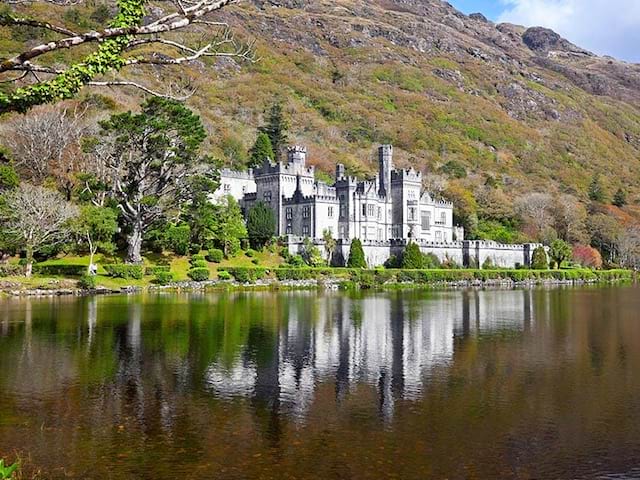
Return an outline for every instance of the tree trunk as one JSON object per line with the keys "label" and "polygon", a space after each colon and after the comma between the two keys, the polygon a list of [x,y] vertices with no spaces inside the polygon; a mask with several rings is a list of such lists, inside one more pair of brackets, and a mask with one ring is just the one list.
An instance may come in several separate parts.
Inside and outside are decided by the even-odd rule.
{"label": "tree trunk", "polygon": [[128,235],[127,239],[128,247],[127,259],[127,263],[137,264],[142,263],[141,249],[143,236],[143,231],[142,227],[141,222],[134,222],[132,232]]}
{"label": "tree trunk", "polygon": [[33,248],[27,245],[26,250],[26,260],[25,275],[26,277],[30,277],[32,276],[33,268]]}

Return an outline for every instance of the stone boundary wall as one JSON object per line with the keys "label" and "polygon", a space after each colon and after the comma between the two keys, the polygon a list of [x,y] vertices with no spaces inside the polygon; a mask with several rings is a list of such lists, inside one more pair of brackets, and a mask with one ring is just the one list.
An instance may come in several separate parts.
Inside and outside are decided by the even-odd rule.
{"label": "stone boundary wall", "polygon": [[[515,268],[519,266],[530,266],[532,253],[540,244],[521,244],[513,245],[487,241],[436,242],[422,241],[416,241],[423,253],[434,253],[440,261],[453,260],[456,264],[469,268],[480,268],[489,258],[494,267],[503,268]],[[363,241],[362,243],[367,265],[371,268],[383,265],[392,255],[400,258],[409,241],[406,240],[394,240],[390,241]],[[349,256],[351,241],[338,240],[332,261],[333,266],[344,266]],[[288,236],[288,249],[291,255],[300,254],[304,248],[304,237]],[[326,259],[326,252],[324,240],[316,239],[312,241]]]}

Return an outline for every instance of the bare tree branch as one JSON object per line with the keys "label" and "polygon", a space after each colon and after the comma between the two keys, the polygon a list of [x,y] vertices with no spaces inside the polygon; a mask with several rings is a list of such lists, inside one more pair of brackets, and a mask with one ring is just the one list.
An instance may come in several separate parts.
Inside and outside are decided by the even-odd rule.
{"label": "bare tree branch", "polygon": [[93,81],[86,84],[89,86],[103,87],[126,86],[131,86],[151,95],[163,98],[179,101],[184,101],[186,100],[195,94],[196,90],[195,88],[186,95],[182,96],[177,96],[170,93],[163,93],[155,91],[138,83],[131,81]]}
{"label": "bare tree branch", "polygon": [[77,36],[78,34],[68,29],[51,23],[28,18],[26,17],[15,17],[10,14],[4,13],[0,15],[0,25],[5,26],[10,26],[19,25],[45,29],[68,36]]}

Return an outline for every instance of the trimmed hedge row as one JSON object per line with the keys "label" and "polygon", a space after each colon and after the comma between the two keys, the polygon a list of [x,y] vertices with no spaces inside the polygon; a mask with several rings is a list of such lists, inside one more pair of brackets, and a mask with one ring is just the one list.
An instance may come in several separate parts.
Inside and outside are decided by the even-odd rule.
{"label": "trimmed hedge row", "polygon": [[[602,281],[633,280],[633,275],[632,271],[622,270],[596,271],[588,269],[558,270],[492,270],[470,269],[448,270],[443,269],[425,270],[379,269],[317,268],[300,268],[286,267],[271,270],[279,281],[294,280],[308,280],[328,278],[346,278],[354,282],[364,284],[407,283],[430,284],[448,282],[463,282],[501,280],[518,282],[551,280],[562,281],[586,281],[591,282]],[[264,278],[267,270],[259,268],[228,268],[224,268],[237,282],[248,283]]]}
{"label": "trimmed hedge row", "polygon": [[157,276],[158,274],[163,273],[170,272],[171,267],[168,265],[153,265],[155,266],[150,266],[145,268],[145,275],[153,276]]}
{"label": "trimmed hedge row", "polygon": [[33,273],[46,276],[82,276],[86,274],[88,269],[88,265],[70,264],[37,264],[33,266]]}
{"label": "trimmed hedge row", "polygon": [[233,277],[233,279],[240,283],[252,283],[262,279],[267,275],[267,270],[263,268],[235,267],[230,267],[228,268],[220,269],[220,271],[225,271]]}
{"label": "trimmed hedge row", "polygon": [[143,265],[117,264],[110,264],[108,265],[104,265],[104,268],[107,273],[107,275],[113,278],[132,279],[137,279],[139,280],[143,278],[145,271]]}

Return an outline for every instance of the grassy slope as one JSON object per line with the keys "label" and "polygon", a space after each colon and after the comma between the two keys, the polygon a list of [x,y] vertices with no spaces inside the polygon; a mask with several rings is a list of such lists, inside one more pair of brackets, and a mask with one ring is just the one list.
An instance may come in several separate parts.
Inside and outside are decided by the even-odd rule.
{"label": "grassy slope", "polygon": [[[610,195],[620,186],[628,190],[631,203],[640,202],[640,151],[634,139],[640,138],[640,108],[606,96],[594,96],[567,81],[561,74],[530,65],[519,71],[461,53],[431,51],[423,52],[394,44],[383,38],[369,38],[349,29],[350,22],[369,22],[375,28],[379,18],[354,19],[337,11],[331,15],[284,8],[260,10],[247,5],[231,10],[227,18],[241,38],[255,38],[261,61],[238,70],[227,62],[216,64],[209,58],[185,70],[199,88],[188,104],[202,115],[210,134],[207,149],[230,164],[239,163],[254,139],[256,126],[261,124],[264,110],[276,96],[286,101],[287,112],[292,122],[291,141],[306,144],[310,150],[310,161],[325,172],[332,173],[336,162],[344,162],[353,173],[369,174],[375,171],[374,147],[386,141],[395,144],[397,163],[427,171],[436,169],[446,161],[457,160],[466,167],[470,175],[460,183],[472,191],[490,176],[499,180],[508,198],[533,190],[573,193],[587,203],[586,190],[593,173],[600,172]],[[559,122],[525,112],[520,119],[509,115],[507,106],[510,100],[503,90],[514,82],[553,106],[563,116]],[[34,41],[38,34],[31,28],[17,32],[0,26],[0,55],[17,50],[26,40]],[[139,100],[137,91],[125,90],[112,93],[102,90],[115,101],[114,110],[134,108]],[[162,88],[161,79],[173,74],[170,68],[161,77],[141,67],[126,74],[131,78],[142,80],[154,88]],[[73,28],[80,20],[63,15],[64,10],[46,5],[46,16]],[[351,39],[361,40],[352,46],[335,47],[327,38],[327,29],[316,25],[315,20],[331,25],[339,42],[348,46]],[[438,71],[460,72],[461,84],[440,77]],[[75,7],[82,22],[87,23],[93,7]],[[64,52],[43,58],[43,64],[54,64],[68,54]],[[633,205],[624,210],[632,218],[638,218],[638,209]],[[18,8],[44,13],[43,7],[36,4]],[[542,79],[538,81],[524,76],[523,70]],[[97,92],[87,89],[83,95]]]}

